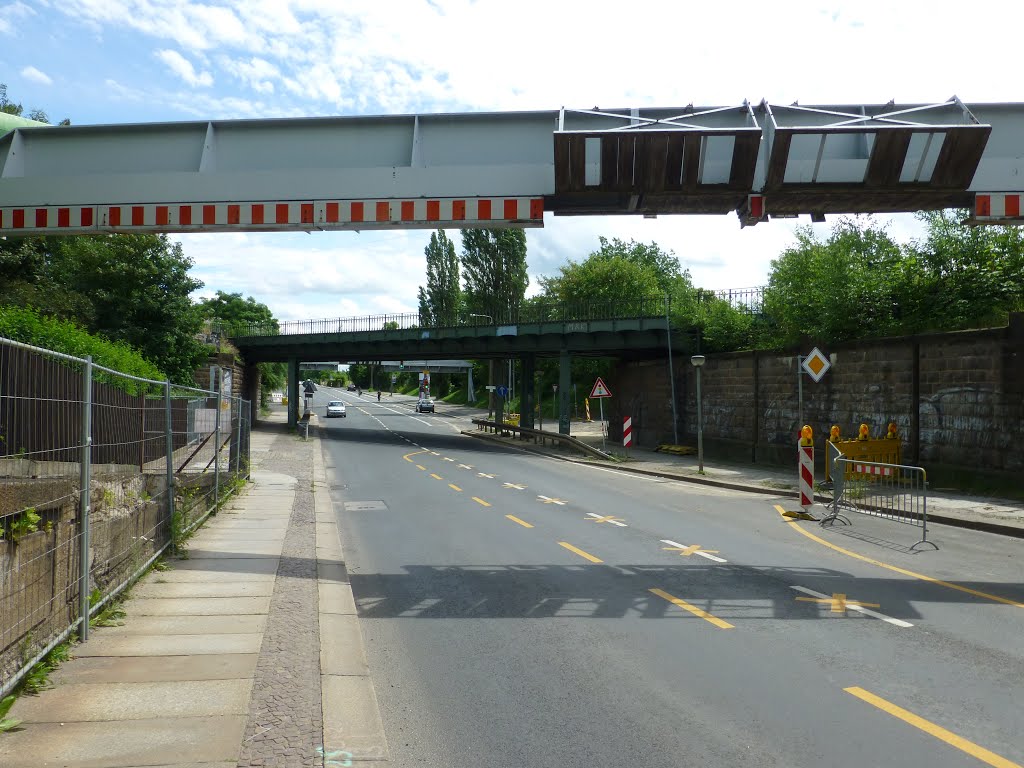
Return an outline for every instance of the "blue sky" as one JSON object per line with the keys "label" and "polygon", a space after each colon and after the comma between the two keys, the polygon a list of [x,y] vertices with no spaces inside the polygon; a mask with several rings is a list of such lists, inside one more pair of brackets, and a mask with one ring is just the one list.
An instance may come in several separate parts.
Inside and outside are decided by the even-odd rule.
{"label": "blue sky", "polygon": [[[952,2],[763,3],[621,2],[418,0],[347,2],[343,0],[174,0],[0,0],[0,76],[13,100],[78,124],[292,116],[639,106],[734,105],[746,100],[832,104],[942,101],[955,93],[967,102],[1022,101],[1018,37],[1024,13],[1018,3],[989,2],[979,13]],[[282,320],[414,310],[416,287],[424,281],[423,251],[430,232],[180,235],[206,293],[238,290],[268,304]],[[713,289],[763,284],[773,258],[792,241],[793,221],[777,221],[741,231],[736,217],[560,218],[547,217],[544,230],[528,230],[529,264],[533,279],[596,248],[598,235],[655,242],[674,251],[699,284]],[[919,233],[912,217],[886,218],[896,239],[905,240]]]}

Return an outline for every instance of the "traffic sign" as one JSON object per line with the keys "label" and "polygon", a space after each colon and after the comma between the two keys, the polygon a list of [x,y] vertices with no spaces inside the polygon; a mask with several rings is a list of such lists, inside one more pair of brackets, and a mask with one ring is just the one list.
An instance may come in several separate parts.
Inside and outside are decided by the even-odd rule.
{"label": "traffic sign", "polygon": [[830,360],[816,346],[810,354],[805,357],[802,363],[802,367],[815,382],[819,382],[831,366]]}
{"label": "traffic sign", "polygon": [[601,377],[598,377],[594,385],[590,394],[590,399],[605,398],[609,398],[613,396]]}
{"label": "traffic sign", "polygon": [[507,397],[509,391],[507,386],[501,385],[497,387],[496,391],[499,397],[503,398],[503,399]]}

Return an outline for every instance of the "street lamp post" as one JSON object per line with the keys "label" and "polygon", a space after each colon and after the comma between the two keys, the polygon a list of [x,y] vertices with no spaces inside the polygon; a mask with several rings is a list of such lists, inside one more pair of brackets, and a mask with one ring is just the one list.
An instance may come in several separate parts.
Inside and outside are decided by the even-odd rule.
{"label": "street lamp post", "polygon": [[693,355],[690,359],[691,364],[695,367],[696,373],[697,425],[698,457],[698,473],[704,474],[703,451],[703,433],[701,375],[701,369],[705,362],[706,358],[702,355]]}

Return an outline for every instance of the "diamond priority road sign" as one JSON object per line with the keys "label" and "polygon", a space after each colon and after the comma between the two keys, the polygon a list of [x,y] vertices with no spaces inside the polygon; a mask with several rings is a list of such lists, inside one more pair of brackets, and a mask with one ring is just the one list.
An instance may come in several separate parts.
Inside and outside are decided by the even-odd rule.
{"label": "diamond priority road sign", "polygon": [[815,382],[819,382],[826,372],[830,369],[831,365],[828,357],[816,347],[803,359],[802,367]]}

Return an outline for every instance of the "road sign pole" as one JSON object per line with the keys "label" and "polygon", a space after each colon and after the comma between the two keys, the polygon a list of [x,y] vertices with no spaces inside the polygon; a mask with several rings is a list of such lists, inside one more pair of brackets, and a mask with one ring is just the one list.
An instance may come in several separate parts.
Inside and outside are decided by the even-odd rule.
{"label": "road sign pole", "polygon": [[602,425],[602,449],[606,451],[606,446],[607,426],[604,419],[603,408],[603,401],[604,397],[599,399],[600,407],[600,417]]}

